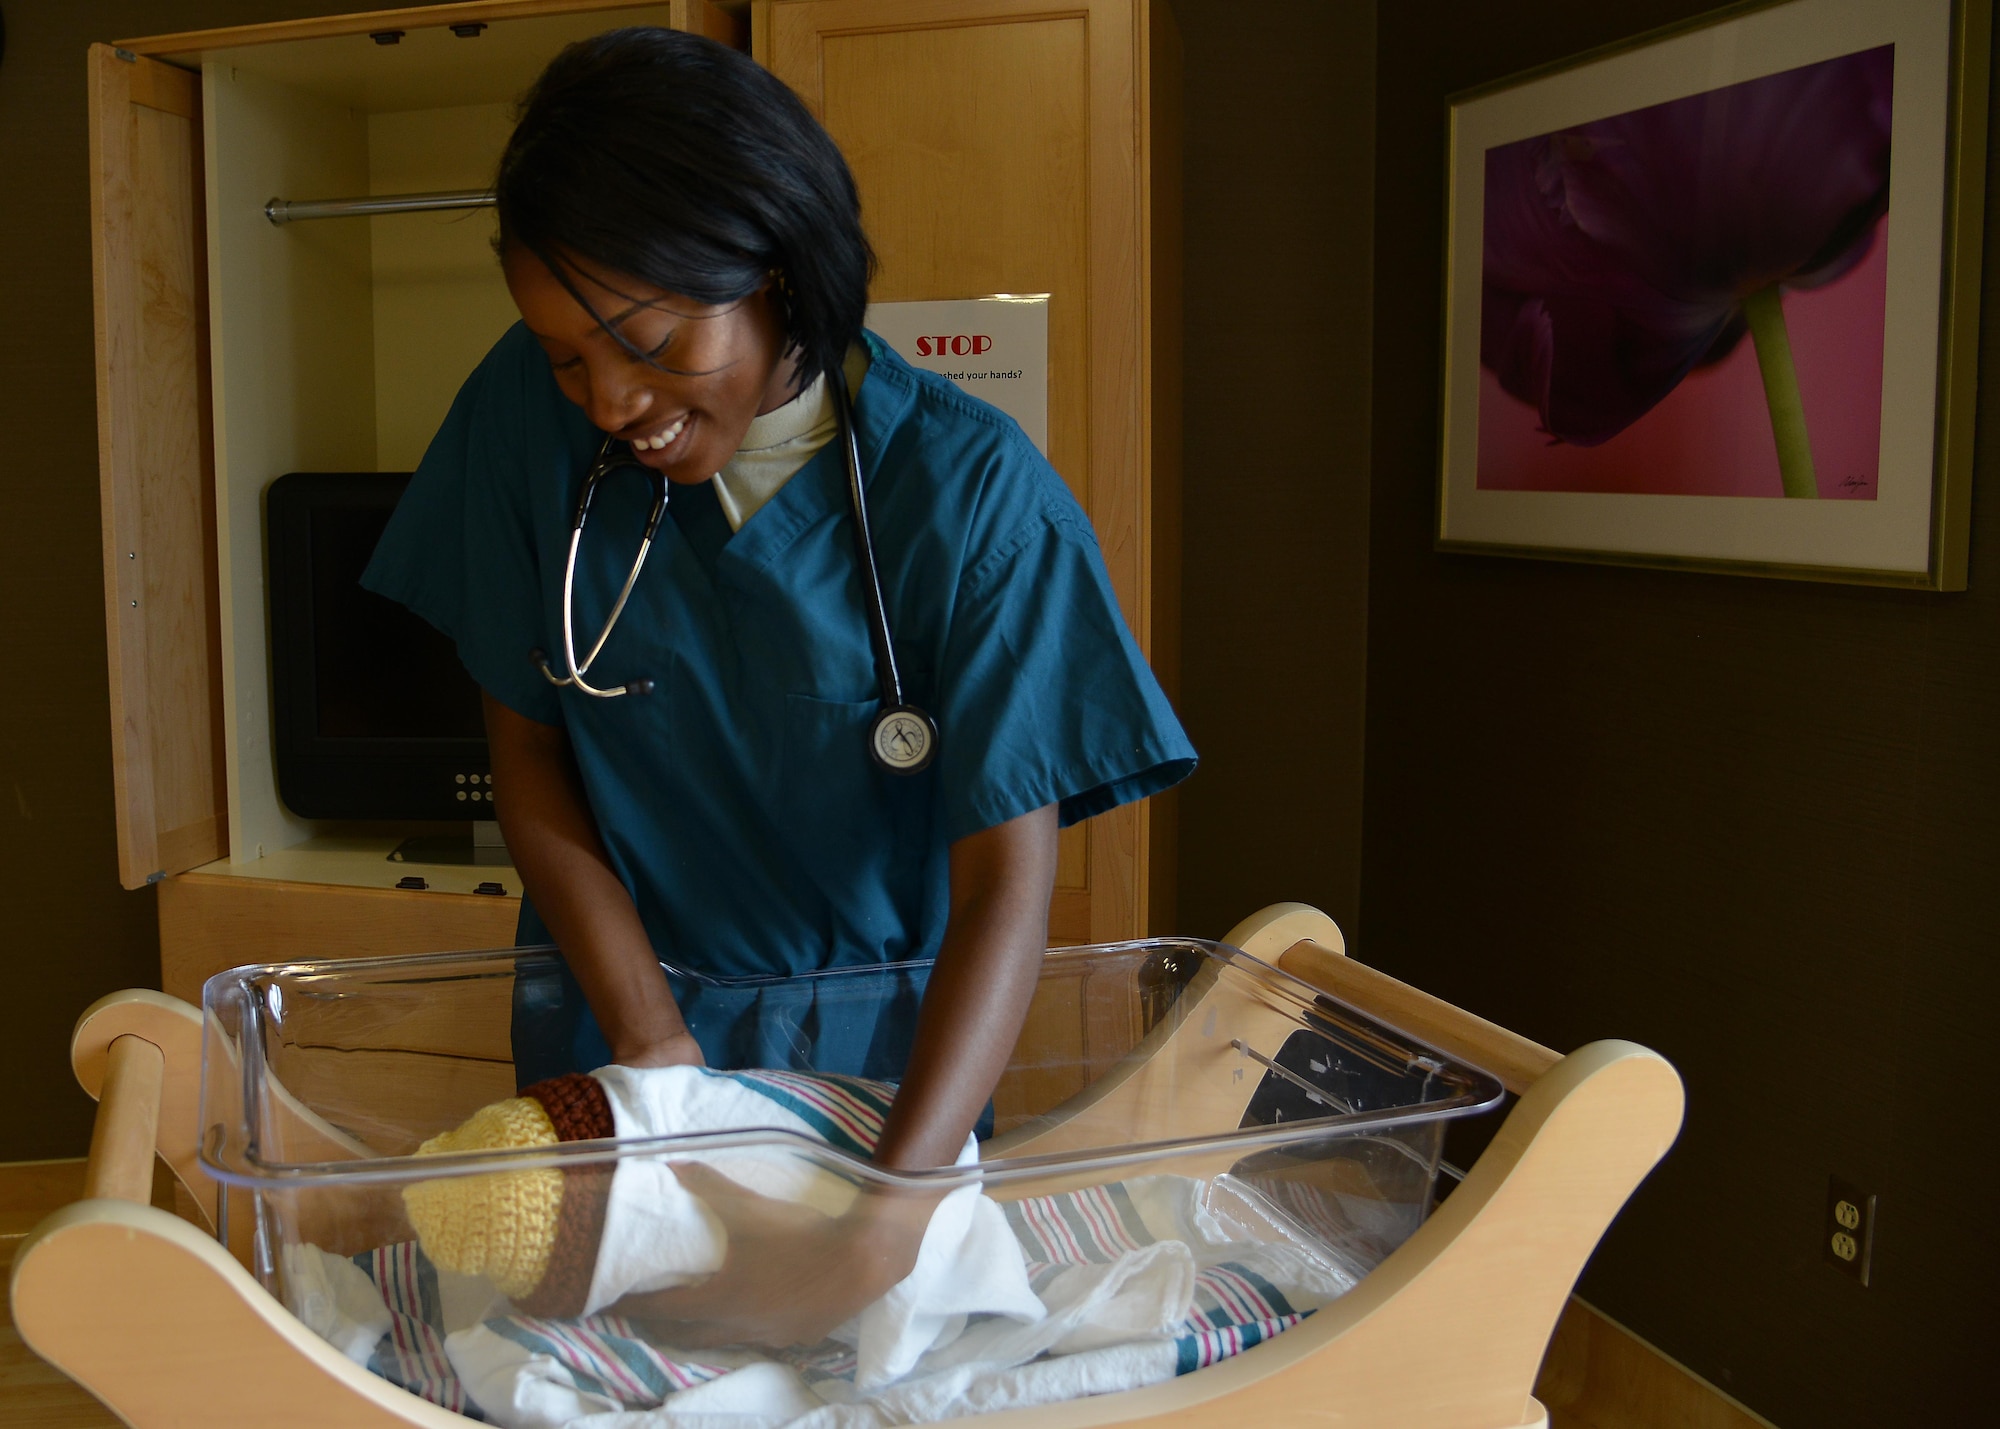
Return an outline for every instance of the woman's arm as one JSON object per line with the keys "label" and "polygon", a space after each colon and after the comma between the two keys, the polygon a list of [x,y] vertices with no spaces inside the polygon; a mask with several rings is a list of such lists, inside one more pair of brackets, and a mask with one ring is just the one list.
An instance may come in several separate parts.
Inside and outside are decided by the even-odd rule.
{"label": "woman's arm", "polygon": [[[954,843],[950,851],[950,920],[918,1018],[912,1054],[876,1150],[876,1162],[906,1170],[950,1165],[976,1124],[1018,1037],[1043,959],[1056,863],[1057,809],[1053,804]],[[625,1297],[616,1310],[650,1322],[677,1345],[813,1343],[872,1303],[912,1272],[932,1210],[944,1192],[930,1189],[894,1191],[864,1184],[850,1211],[838,1218],[755,1194],[701,1163],[673,1163],[676,1177],[722,1221],[728,1234],[724,1264],[697,1285]]]}
{"label": "woman's arm", "polygon": [[688,1032],[630,896],[612,868],[596,828],[566,734],[561,729],[531,721],[486,693],[482,700],[494,777],[495,810],[511,855],[538,912],[554,936],[582,988],[618,1064],[643,1067],[702,1063],[701,1049]]}
{"label": "woman's arm", "polygon": [[950,910],[945,936],[921,1006],[910,1059],[875,1153],[877,1163],[902,1170],[951,1165],[983,1112],[1018,1037],[1047,947],[1048,918],[1057,862],[1058,808],[1052,804],[955,842],[949,850]]}

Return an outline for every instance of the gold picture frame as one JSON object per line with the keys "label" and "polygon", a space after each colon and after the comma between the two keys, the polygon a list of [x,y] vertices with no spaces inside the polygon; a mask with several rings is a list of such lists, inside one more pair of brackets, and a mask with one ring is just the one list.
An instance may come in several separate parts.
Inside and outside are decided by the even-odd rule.
{"label": "gold picture frame", "polygon": [[[1739,5],[1453,95],[1449,101],[1437,548],[1446,551],[1955,591],[1966,587],[1986,166],[1991,0],[1751,0]],[[1482,318],[1492,266],[1485,187],[1493,153],[1528,143],[1579,143],[1604,123],[1667,110],[1677,102],[1846,60],[1870,60],[1893,46],[1893,117],[1883,124],[1885,206],[1877,218],[1875,268],[1882,297],[1879,446],[1864,500],[1793,501],[1748,494],[1582,485],[1570,454],[1541,461],[1523,441],[1521,411],[1503,413],[1497,368],[1482,359]],[[1554,367],[1551,318],[1525,339],[1541,366],[1523,356],[1506,369],[1518,387]],[[1764,364],[1772,347],[1737,314],[1734,331],[1770,391],[1780,390]],[[1757,459],[1775,472],[1788,451],[1777,395],[1766,430],[1780,433]],[[1539,412],[1527,405],[1550,449],[1566,444],[1545,394]],[[1613,443],[1640,428],[1637,421],[1603,442],[1594,480],[1624,464]],[[1659,459],[1651,438],[1627,443],[1633,471]],[[1805,482],[1811,482],[1811,453],[1801,424],[1789,450],[1805,450]],[[1798,486],[1787,465],[1785,491],[1823,495],[1828,484]],[[1506,205],[1516,191],[1503,183],[1495,201]],[[1505,421],[1512,447],[1490,435]],[[1676,412],[1698,412],[1690,395]]]}

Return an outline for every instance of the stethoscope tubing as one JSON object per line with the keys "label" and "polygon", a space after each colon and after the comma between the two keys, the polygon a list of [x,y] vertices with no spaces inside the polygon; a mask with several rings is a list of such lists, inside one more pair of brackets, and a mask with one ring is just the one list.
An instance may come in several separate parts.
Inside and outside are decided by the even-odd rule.
{"label": "stethoscope tubing", "polygon": [[830,384],[835,392],[843,440],[857,560],[868,616],[880,690],[884,705],[892,709],[904,708],[903,694],[875,556],[866,503],[860,455],[845,373],[838,365],[830,371]]}
{"label": "stethoscope tubing", "polygon": [[[624,611],[639,578],[667,508],[670,487],[665,475],[639,462],[618,438],[607,435],[584,479],[570,533],[563,580],[561,622],[566,675],[558,676],[542,650],[531,650],[530,657],[550,683],[597,698],[650,694],[654,682],[641,678],[614,687],[593,687],[586,678]],[[919,707],[905,704],[868,516],[859,445],[845,373],[837,364],[828,375],[835,396],[845,461],[857,563],[877,675],[881,706],[869,730],[869,750],[878,764],[891,773],[913,774],[930,765],[939,743],[935,721]],[[614,605],[584,659],[577,660],[574,630],[574,579],[582,535],[598,480],[625,464],[644,470],[655,483],[655,497],[638,551]]]}
{"label": "stethoscope tubing", "polygon": [[[651,693],[652,681],[643,679],[608,688],[592,687],[584,678],[602,650],[623,611],[641,573],[667,507],[667,481],[663,474],[645,467],[628,455],[621,461],[613,458],[618,439],[607,436],[585,479],[571,530],[564,571],[561,619],[567,677],[556,677],[541,651],[530,654],[553,685],[574,687],[581,692],[599,698]],[[574,632],[574,577],[582,533],[597,482],[608,472],[626,464],[648,472],[656,484],[655,497],[636,557],[618,596],[587,656],[580,662],[576,659]]]}

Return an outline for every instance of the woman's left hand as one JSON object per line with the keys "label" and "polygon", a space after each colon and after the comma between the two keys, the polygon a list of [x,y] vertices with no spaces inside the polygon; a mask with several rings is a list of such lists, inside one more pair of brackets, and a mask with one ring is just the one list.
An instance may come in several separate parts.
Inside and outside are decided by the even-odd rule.
{"label": "woman's left hand", "polygon": [[886,1194],[865,1185],[848,1213],[833,1218],[807,1206],[760,1196],[701,1163],[675,1163],[673,1173],[721,1221],[729,1236],[723,1264],[699,1284],[624,1297],[610,1311],[641,1321],[664,1340],[678,1347],[697,1348],[742,1344],[777,1347],[816,1343],[887,1293],[913,1270],[929,1218],[940,1196],[906,1193]]}

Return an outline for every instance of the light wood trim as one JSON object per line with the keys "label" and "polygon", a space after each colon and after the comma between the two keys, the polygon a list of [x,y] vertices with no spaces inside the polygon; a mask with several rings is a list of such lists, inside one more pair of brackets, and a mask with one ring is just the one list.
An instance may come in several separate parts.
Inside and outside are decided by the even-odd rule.
{"label": "light wood trim", "polygon": [[1052,894],[1049,920],[1048,941],[1051,946],[1081,944],[1091,942],[1091,901],[1088,889],[1070,889],[1058,888]]}
{"label": "light wood trim", "polygon": [[750,29],[750,53],[756,62],[768,69],[775,69],[773,38],[773,19],[775,0],[751,0],[749,11]]}
{"label": "light wood trim", "polygon": [[[1146,394],[1152,379],[1152,353],[1148,344],[1147,260],[1141,146],[1150,124],[1142,106],[1142,74],[1149,52],[1144,0],[1093,0],[1089,7],[1090,204],[1088,253],[1090,449],[1088,514],[1097,530],[1111,584],[1142,652],[1151,660],[1156,640]],[[1152,909],[1151,827],[1148,806],[1130,803],[1091,821],[1093,941],[1109,941],[1142,935]]]}
{"label": "light wood trim", "polygon": [[167,65],[147,63],[130,65],[130,102],[190,120],[199,118],[200,80],[196,74]]}
{"label": "light wood trim", "polygon": [[1774,1429],[1769,1422],[1581,1299],[1571,1297],[1560,1319],[1536,1384],[1536,1394],[1557,1415],[1559,1424],[1622,1429]]}
{"label": "light wood trim", "polygon": [[219,857],[227,848],[212,420],[208,390],[206,264],[203,256],[200,111],[192,77],[150,59],[127,57],[99,44],[89,54],[92,234],[101,526],[120,879],[127,888]]}
{"label": "light wood trim", "polygon": [[1274,967],[1284,952],[1298,942],[1308,940],[1317,944],[1322,952],[1341,957],[1346,951],[1344,936],[1334,920],[1317,908],[1304,903],[1283,902],[1269,905],[1240,921],[1220,940],[1226,945],[1236,948]]}
{"label": "light wood trim", "polygon": [[129,248],[132,215],[130,134],[127,114],[131,101],[131,69],[102,45],[89,51],[90,150],[99,470],[114,780],[121,882],[127,889],[140,886],[159,865],[143,716],[125,705],[139,705],[145,685],[144,645],[135,621],[127,618],[127,588],[137,585],[136,577],[121,579],[117,564],[121,546],[137,540],[139,521],[124,497],[113,489],[113,447],[135,422],[135,399],[122,375],[131,362],[139,306]]}
{"label": "light wood trim", "polygon": [[157,861],[160,871],[171,873],[190,869],[212,861],[227,850],[228,820],[224,811],[219,810],[214,814],[198,818],[178,827],[160,831],[157,841]]}
{"label": "light wood trim", "polygon": [[746,14],[731,14],[709,0],[670,0],[670,23],[676,30],[701,35],[740,51],[747,51],[749,47],[749,20]]}
{"label": "light wood trim", "polygon": [[1279,968],[1458,1059],[1494,1074],[1510,1092],[1523,1093],[1562,1059],[1555,1052],[1342,955],[1330,954],[1312,942],[1299,942],[1278,958]]}
{"label": "light wood trim", "polygon": [[309,884],[194,872],[164,881],[158,889],[162,986],[170,995],[199,1004],[202,984],[218,971],[253,963],[512,947],[521,905],[520,897]]}
{"label": "light wood trim", "polygon": [[182,32],[116,41],[117,47],[141,56],[179,55],[202,50],[371,33],[383,29],[415,29],[597,11],[610,12],[659,4],[659,0],[466,0],[462,3],[367,11],[318,18]]}
{"label": "light wood trim", "polygon": [[135,1035],[123,1034],[114,1039],[109,1048],[103,1090],[94,1124],[84,1186],[85,1198],[111,1198],[143,1205],[150,1204],[157,1127],[164,1079],[164,1059],[159,1047]]}
{"label": "light wood trim", "polygon": [[[1142,543],[1148,575],[1150,630],[1149,661],[1171,703],[1179,709],[1181,673],[1183,323],[1182,44],[1171,6],[1163,0],[1141,0],[1138,41],[1149,62],[1140,67],[1141,217],[1145,226],[1141,250],[1147,368],[1141,387],[1144,452],[1140,468],[1147,487]],[[1179,790],[1169,790],[1147,802],[1147,932],[1164,935],[1178,930]]]}

